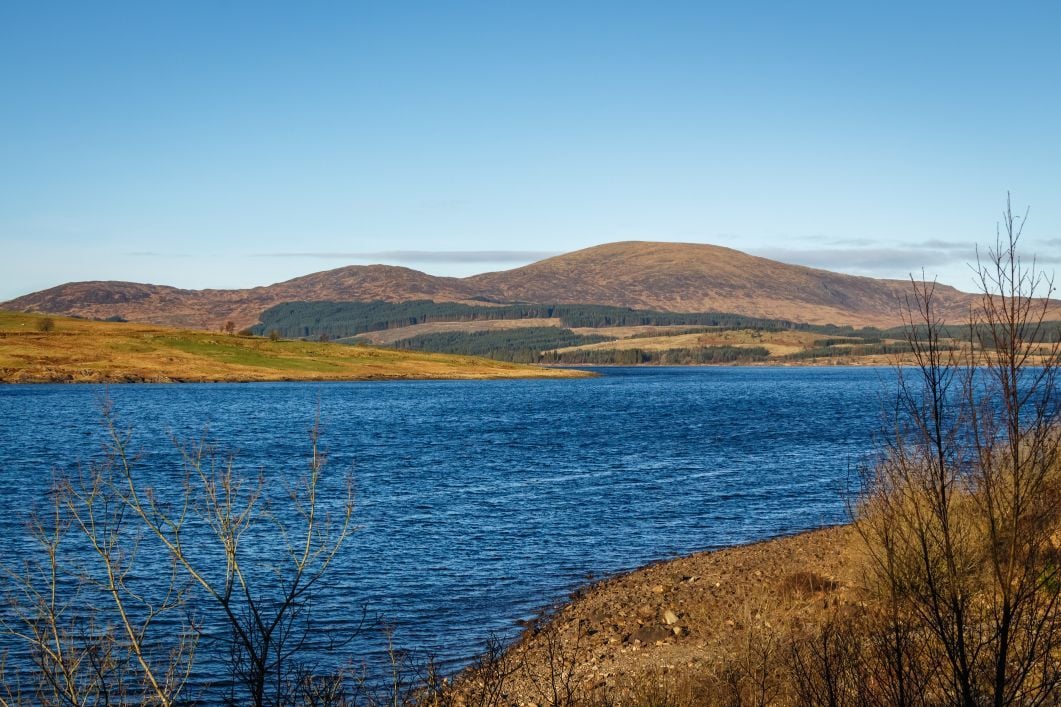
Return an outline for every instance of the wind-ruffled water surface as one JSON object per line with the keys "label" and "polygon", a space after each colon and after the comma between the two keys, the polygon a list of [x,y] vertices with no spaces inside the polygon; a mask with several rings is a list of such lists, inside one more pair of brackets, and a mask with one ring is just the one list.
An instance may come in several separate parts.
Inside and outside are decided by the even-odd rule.
{"label": "wind-ruffled water surface", "polygon": [[[314,622],[322,629],[350,629],[364,610],[392,626],[397,645],[435,655],[453,667],[479,650],[492,633],[512,637],[523,620],[588,580],[682,553],[752,541],[845,521],[844,489],[853,467],[871,453],[884,398],[894,390],[894,374],[888,369],[860,368],[607,368],[599,378],[573,380],[113,385],[106,390],[141,457],[138,464],[152,484],[177,486],[183,477],[172,439],[194,439],[206,432],[248,475],[263,472],[268,484],[281,485],[307,470],[310,431],[318,406],[330,474],[351,471],[356,482],[356,529],[321,590]],[[40,504],[54,468],[70,469],[100,453],[100,386],[17,385],[0,388],[0,504],[0,552],[16,561],[33,547],[26,539],[25,512]],[[379,634],[369,630],[347,648],[356,660],[380,650]]]}

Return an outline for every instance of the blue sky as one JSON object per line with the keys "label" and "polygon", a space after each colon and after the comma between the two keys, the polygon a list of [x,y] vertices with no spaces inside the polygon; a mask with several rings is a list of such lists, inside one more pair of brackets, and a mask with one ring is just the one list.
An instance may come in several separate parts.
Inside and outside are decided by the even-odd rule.
{"label": "blue sky", "polygon": [[121,279],[191,287],[251,287],[346,264],[389,262],[452,276],[508,268],[546,255],[612,241],[636,239],[715,243],[779,259],[860,274],[901,277],[915,269],[967,289],[972,247],[990,241],[1007,191],[1032,208],[1025,246],[1049,265],[1061,259],[1061,3],[677,2],[450,3],[430,2],[42,2],[0,2],[0,300],[74,279]]}

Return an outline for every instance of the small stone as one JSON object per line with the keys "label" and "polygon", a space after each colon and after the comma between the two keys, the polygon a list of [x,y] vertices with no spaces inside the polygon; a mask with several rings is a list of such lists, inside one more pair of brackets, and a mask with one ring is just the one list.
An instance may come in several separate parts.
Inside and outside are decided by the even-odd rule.
{"label": "small stone", "polygon": [[639,640],[642,645],[651,644],[667,639],[672,635],[672,631],[659,626],[643,627],[631,635],[635,642]]}
{"label": "small stone", "polygon": [[674,626],[672,630],[675,636],[680,636],[684,633],[682,627],[678,626]]}
{"label": "small stone", "polygon": [[654,585],[651,590],[652,592],[657,594],[661,594],[665,591],[663,585]]}
{"label": "small stone", "polygon": [[663,616],[664,620],[667,625],[672,625],[678,623],[678,616],[671,610],[669,609],[664,612]]}

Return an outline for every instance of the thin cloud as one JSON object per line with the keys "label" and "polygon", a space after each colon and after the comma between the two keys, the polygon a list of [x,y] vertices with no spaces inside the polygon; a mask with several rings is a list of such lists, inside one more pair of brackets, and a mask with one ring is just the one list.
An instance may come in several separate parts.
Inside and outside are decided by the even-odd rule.
{"label": "thin cloud", "polygon": [[[859,247],[872,246],[877,244],[877,242],[873,240],[864,238],[849,238],[845,239],[838,239],[830,240],[829,244],[833,246],[855,246]],[[822,240],[820,239],[811,239],[814,240]]]}
{"label": "thin cloud", "polygon": [[809,251],[820,250],[905,250],[909,249],[952,250],[965,253],[970,251],[973,246],[971,242],[953,241],[934,239],[914,243],[900,242],[861,237],[838,237],[811,234],[813,235],[794,235],[788,239],[811,244],[803,248],[792,248],[791,250],[805,250]]}
{"label": "thin cloud", "polygon": [[953,250],[967,252],[970,248],[970,244],[966,242],[941,240],[937,239],[931,239],[918,244],[911,244],[911,247],[919,248],[940,249]]}
{"label": "thin cloud", "polygon": [[394,250],[394,251],[360,252],[283,252],[255,254],[255,257],[333,259],[379,262],[383,261],[405,263],[457,264],[492,263],[522,263],[554,256],[560,254],[553,251],[525,251],[507,250],[461,251]]}
{"label": "thin cloud", "polygon": [[[1018,254],[1025,263],[1033,260],[1039,264],[1061,264],[1061,253],[1048,251],[1044,252],[1043,247],[1052,248],[1061,246],[1061,238],[1056,238],[1035,241],[1023,242]],[[993,244],[977,248],[981,259],[990,258],[990,253],[997,249]],[[976,259],[974,254],[972,261]]]}
{"label": "thin cloud", "polygon": [[1042,264],[1061,264],[1061,255],[1046,255],[1041,253],[1039,254],[1033,254],[1036,262]]}
{"label": "thin cloud", "polygon": [[[904,272],[917,272],[923,269],[974,263],[978,254],[974,245],[951,241],[929,240],[922,243],[883,247],[774,248],[756,249],[753,254],[783,262],[837,271],[856,271],[870,274],[887,275]],[[1032,249],[1026,249],[1022,256],[1029,261],[1033,256],[1038,264],[1061,264],[1061,255],[1037,253]]]}
{"label": "thin cloud", "polygon": [[899,248],[829,248],[807,249],[771,248],[756,250],[755,254],[775,260],[832,270],[853,269],[872,272],[877,271],[916,270],[926,266],[939,266],[969,261],[974,252],[968,245],[963,250],[915,246]]}

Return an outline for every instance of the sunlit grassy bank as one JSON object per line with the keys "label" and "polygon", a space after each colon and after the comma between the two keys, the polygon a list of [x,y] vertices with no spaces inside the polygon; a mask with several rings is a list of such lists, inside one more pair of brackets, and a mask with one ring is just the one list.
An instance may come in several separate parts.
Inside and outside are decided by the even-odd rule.
{"label": "sunlit grassy bank", "polygon": [[93,321],[22,313],[0,312],[0,382],[169,382],[323,380],[552,378],[578,377],[578,372],[549,369],[457,355],[423,353],[300,341],[292,341],[183,330],[134,323]]}

